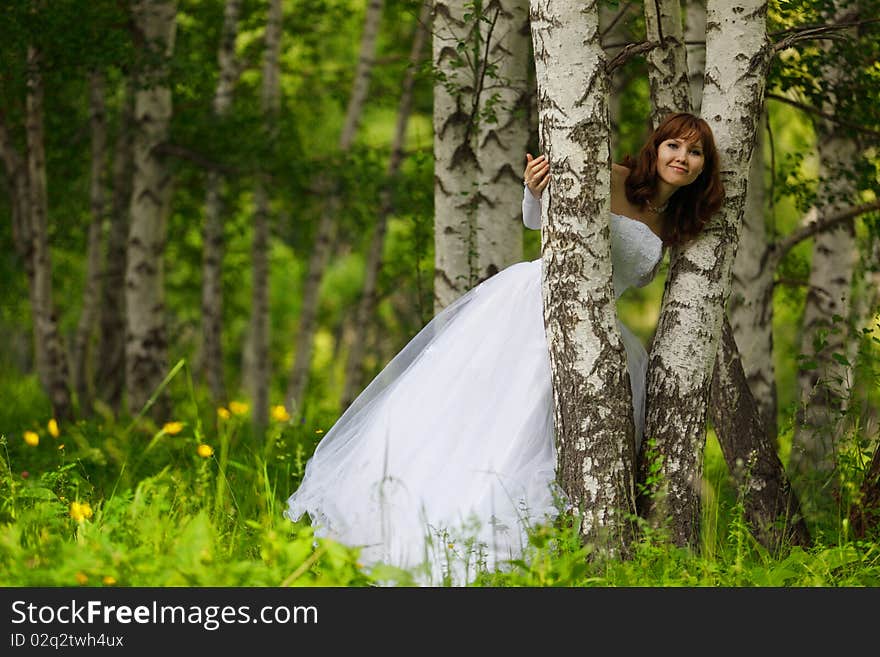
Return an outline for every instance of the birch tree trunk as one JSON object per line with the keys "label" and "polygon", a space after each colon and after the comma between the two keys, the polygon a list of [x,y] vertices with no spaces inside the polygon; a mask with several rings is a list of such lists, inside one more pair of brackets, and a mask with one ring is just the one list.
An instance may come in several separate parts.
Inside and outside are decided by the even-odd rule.
{"label": "birch tree trunk", "polygon": [[701,114],[712,128],[721,160],[721,171],[726,190],[724,206],[695,241],[673,254],[660,317],[649,360],[647,389],[646,446],[655,443],[644,459],[659,458],[659,483],[654,486],[645,511],[656,525],[668,518],[671,541],[680,546],[696,545],[699,537],[700,491],[708,398],[730,284],[731,268],[739,236],[745,201],[748,163],[753,148],[771,50],[766,33],[766,0],[747,0],[732,6],[720,1],[710,0],[707,14],[707,66]]}
{"label": "birch tree trunk", "polygon": [[[815,236],[802,330],[800,352],[808,358],[799,368],[798,381],[801,401],[789,461],[792,472],[801,479],[816,474],[826,476],[835,467],[835,445],[838,423],[845,408],[845,399],[850,383],[850,368],[833,356],[846,357],[847,319],[850,313],[851,288],[856,252],[853,224],[849,222]],[[823,182],[818,201],[820,217],[840,210],[858,193],[846,176],[841,174],[860,155],[854,142],[841,134],[831,125],[827,124],[819,130],[819,177]],[[804,367],[812,360],[813,366]]]}
{"label": "birch tree trunk", "polygon": [[599,29],[597,2],[584,4],[569,0],[532,0],[530,12],[537,78],[541,150],[554,165],[554,178],[543,196],[542,246],[544,317],[551,364],[558,480],[574,509],[580,510],[580,530],[584,540],[605,552],[627,555],[634,529],[630,521],[635,510],[633,477],[634,433],[631,396],[624,351],[617,326],[611,274],[609,219],[610,203],[610,154],[607,76]]}
{"label": "birch tree trunk", "polygon": [[[308,381],[314,342],[320,286],[330,253],[334,223],[339,214],[342,202],[336,181],[323,180],[318,183],[319,193],[326,196],[309,264],[301,308],[294,360],[289,379],[285,403],[288,409],[301,408]],[[383,9],[383,0],[370,0],[366,10],[357,66],[338,147],[340,154],[344,155],[349,152],[357,131],[366,101],[375,60],[376,45]]]}
{"label": "birch tree trunk", "polygon": [[749,387],[758,405],[762,423],[769,438],[775,442],[777,433],[777,398],[775,369],[773,361],[773,308],[774,268],[767,265],[770,260],[770,239],[766,226],[763,143],[763,130],[758,129],[750,164],[747,196],[739,247],[734,261],[728,310],[731,325]]}
{"label": "birch tree trunk", "polygon": [[393,192],[404,156],[406,130],[412,109],[415,76],[422,58],[430,27],[432,5],[429,0],[424,0],[417,22],[398,109],[396,125],[387,172],[387,182],[382,191],[380,210],[371,240],[365,264],[364,285],[356,312],[354,327],[355,334],[347,358],[341,408],[347,408],[364,387],[362,363],[369,339],[370,319],[375,311],[377,300],[376,290],[378,275],[382,265],[382,255],[388,219],[393,211]]}
{"label": "birch tree trunk", "polygon": [[[269,267],[270,209],[265,172],[258,172],[255,185],[255,209],[253,221],[252,254],[252,310],[249,347],[252,358],[250,379],[253,404],[252,418],[258,434],[268,424],[270,375],[269,348]],[[277,128],[277,117],[280,106],[280,53],[283,15],[282,0],[270,0],[264,39],[264,54],[261,91],[261,108],[264,120],[264,133],[267,145],[272,145]]]}
{"label": "birch tree trunk", "polygon": [[[744,503],[747,521],[758,540],[768,548],[777,548],[784,540],[802,545],[809,544],[809,535],[799,511],[799,503],[792,490],[772,440],[766,435],[760,418],[754,410],[759,407],[746,382],[740,357],[731,327],[724,316],[710,393],[710,416],[729,470],[732,474]],[[665,69],[666,84],[675,85],[676,92],[667,91],[667,97],[678,97],[685,108],[689,106],[696,66],[705,66],[704,54],[697,56],[688,76],[671,69]],[[687,58],[682,54],[663,58],[674,66],[683,66]],[[671,46],[683,52],[685,48],[674,32],[677,22],[669,27],[675,40]],[[648,463],[640,461],[639,480],[646,480]],[[660,102],[654,98],[655,89],[666,89],[665,84],[652,85],[652,100],[656,108]],[[659,79],[659,73],[649,64],[649,75]],[[706,35],[692,34],[691,40],[700,41]],[[658,35],[649,33],[649,39],[658,39]],[[659,120],[661,113],[654,112],[655,120]],[[705,12],[701,22],[705,28]],[[762,180],[759,189],[764,189]]]}
{"label": "birch tree trunk", "polygon": [[[634,5],[628,4],[618,8],[603,2],[599,7],[599,20],[603,46],[608,53],[609,47],[604,44],[609,43],[619,48],[626,44],[636,40],[629,28],[632,22],[628,17],[629,13],[637,10]],[[622,73],[623,67],[613,69],[609,85],[610,140],[612,159],[616,159],[616,155],[619,150],[619,139],[622,103],[630,80]]]}
{"label": "birch tree trunk", "polygon": [[[30,223],[31,217],[29,183],[26,159],[22,157],[15,146],[12,133],[8,125],[4,112],[0,108],[0,152],[5,170],[5,175],[11,203],[11,213],[13,240],[15,248],[24,268],[28,282],[28,291],[30,307],[34,310],[37,306],[36,289],[34,285],[34,261],[32,256],[33,244]],[[45,363],[38,360],[38,354],[43,353],[38,344],[39,338],[35,323],[29,351],[32,355],[32,362],[40,380],[45,385],[46,380]]]}
{"label": "birch tree trunk", "polygon": [[[850,510],[849,520],[853,538],[861,540],[872,535],[880,525],[880,448],[875,446],[872,458],[866,472],[855,503]],[[880,301],[880,240],[875,236],[864,261],[866,273],[861,292],[855,298],[856,329],[865,328],[877,323],[875,319]],[[855,357],[850,355],[850,362],[855,362]]]}
{"label": "birch tree trunk", "polygon": [[92,411],[91,349],[101,296],[103,231],[106,214],[106,193],[105,172],[107,157],[107,137],[104,76],[94,71],[89,78],[90,96],[91,150],[90,195],[91,221],[88,232],[87,261],[86,279],[83,296],[83,306],[78,324],[74,347],[74,385],[77,395],[80,413],[89,416]]}
{"label": "birch tree trunk", "polygon": [[724,322],[717,360],[713,374],[710,411],[711,420],[720,438],[719,442],[739,494],[743,500],[746,519],[752,531],[761,544],[774,552],[780,548],[795,545],[807,547],[812,543],[797,497],[792,489],[774,445],[766,435],[759,405],[750,393],[730,324]]}
{"label": "birch tree trunk", "polygon": [[434,231],[435,241],[434,286],[434,313],[439,312],[471,287],[479,277],[475,263],[479,168],[476,148],[473,142],[476,120],[476,67],[479,55],[479,22],[464,19],[468,6],[465,0],[436,0],[434,5],[433,62],[438,81],[434,85],[433,108],[434,150]]}
{"label": "birch tree trunk", "polygon": [[670,113],[691,111],[691,104],[688,80],[688,68],[684,43],[681,9],[679,0],[657,0],[645,3],[645,15],[647,39],[662,44],[650,50],[647,55],[650,89],[652,101],[652,122],[655,127]]}
{"label": "birch tree trunk", "polygon": [[[848,328],[851,305],[851,288],[857,253],[853,223],[848,222],[814,236],[809,284],[803,319],[800,351],[806,358],[800,365],[798,376],[800,405],[788,464],[794,475],[804,483],[816,477],[823,481],[836,465],[836,440],[851,383],[851,369],[846,361]],[[820,189],[816,201],[820,217],[834,214],[858,198],[858,191],[846,172],[861,154],[854,140],[834,121],[820,118],[817,128]],[[833,56],[833,46],[826,43],[822,47],[828,54],[822,72],[827,88],[823,110],[828,115],[835,115],[838,87],[846,83],[847,71],[840,67],[838,58]],[[850,3],[840,0],[834,3],[836,10],[834,20],[851,20],[859,16],[849,13]]]}
{"label": "birch tree trunk", "polygon": [[[216,403],[223,404],[226,400],[226,390],[223,363],[222,338],[222,313],[223,309],[222,268],[224,253],[224,234],[225,212],[224,202],[225,180],[219,172],[212,170],[207,175],[204,230],[203,236],[202,323],[203,341],[201,359],[201,367]],[[223,27],[218,53],[218,79],[213,100],[213,110],[215,117],[221,118],[227,115],[231,103],[237,70],[235,56],[235,47],[241,0],[226,0]]]}
{"label": "birch tree trunk", "polygon": [[96,353],[100,355],[96,363],[95,385],[97,398],[106,403],[117,412],[121,409],[125,387],[126,355],[125,345],[126,317],[125,307],[126,301],[125,286],[127,263],[127,246],[133,174],[134,92],[133,80],[129,78],[125,84],[125,89],[114,150],[112,170],[112,194],[106,250],[104,258],[99,313],[99,329]]}
{"label": "birch tree trunk", "polygon": [[[131,199],[126,278],[127,333],[126,340],[126,370],[127,404],[130,412],[137,413],[147,402],[167,373],[167,336],[164,312],[164,248],[167,218],[172,190],[172,177],[156,148],[166,141],[172,112],[171,90],[164,78],[174,45],[176,18],[176,7],[174,1],[152,2],[141,0],[134,4],[135,25],[145,40],[145,60],[138,72],[134,116],[135,125],[133,190]],[[157,418],[163,413],[165,401],[154,406]]]}
{"label": "birch tree trunk", "polygon": [[524,156],[528,141],[528,89],[529,49],[528,0],[496,0],[488,6],[490,22],[481,22],[482,38],[487,56],[486,66],[495,73],[484,78],[480,102],[482,111],[489,115],[479,123],[477,157],[479,169],[478,177],[481,201],[476,210],[476,261],[479,280],[484,280],[523,258],[522,199],[522,174],[525,164]]}
{"label": "birch tree trunk", "polygon": [[29,203],[30,214],[29,221],[34,294],[33,317],[37,350],[37,363],[43,362],[45,377],[44,384],[51,403],[54,417],[68,420],[73,414],[72,403],[68,381],[69,377],[66,354],[58,331],[57,318],[52,298],[51,257],[48,240],[48,205],[44,139],[43,106],[44,93],[41,55],[31,46],[28,50],[28,70],[26,108],[27,157]]}
{"label": "birch tree trunk", "polygon": [[706,35],[706,0],[685,0],[685,27],[684,35],[686,46],[686,59],[688,66],[688,76],[692,111],[699,113],[701,109],[704,76],[706,61],[706,49],[704,40]]}

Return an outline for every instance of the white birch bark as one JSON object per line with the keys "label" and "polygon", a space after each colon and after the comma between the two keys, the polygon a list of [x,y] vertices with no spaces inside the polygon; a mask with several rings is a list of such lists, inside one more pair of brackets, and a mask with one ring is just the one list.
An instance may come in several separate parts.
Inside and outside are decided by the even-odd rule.
{"label": "white birch bark", "polygon": [[[224,254],[224,235],[225,209],[224,205],[225,181],[221,173],[211,170],[207,177],[203,242],[202,315],[202,342],[201,367],[216,403],[224,403],[226,399],[226,390],[223,365],[222,335],[222,315],[223,305],[222,282],[222,266]],[[226,115],[231,104],[237,71],[235,51],[241,0],[225,0],[224,21],[218,53],[218,78],[213,101],[213,113],[220,119]]]}
{"label": "white birch bark", "polygon": [[777,433],[776,424],[777,400],[775,369],[773,361],[773,306],[774,268],[768,266],[770,245],[766,225],[763,145],[763,130],[758,128],[750,165],[748,189],[739,244],[733,267],[728,312],[731,325],[749,387],[755,397],[767,435],[774,440]]}
{"label": "white birch bark", "polygon": [[101,295],[102,280],[103,230],[107,212],[105,171],[107,160],[107,136],[104,75],[94,71],[89,78],[91,143],[90,198],[91,221],[89,226],[87,242],[87,264],[82,309],[77,328],[74,347],[74,386],[77,395],[80,412],[90,416],[92,408],[92,394],[91,349]]}
{"label": "white birch bark", "polygon": [[[174,1],[153,1],[139,0],[134,6],[135,27],[142,34],[147,52],[146,62],[139,71],[134,113],[135,126],[133,187],[131,200],[126,279],[127,334],[126,345],[126,381],[128,410],[133,413],[140,412],[167,373],[167,332],[164,314],[164,265],[163,258],[167,219],[172,189],[172,177],[157,149],[167,138],[172,111],[171,90],[164,78],[167,71],[167,62],[173,51],[176,27],[176,6]],[[154,407],[157,414],[163,411],[161,402]]]}
{"label": "white birch bark", "polygon": [[[742,501],[747,522],[757,539],[768,549],[777,549],[783,540],[789,545],[809,545],[809,533],[800,511],[799,502],[792,489],[776,450],[775,443],[767,434],[758,410],[759,406],[747,384],[739,351],[729,321],[722,321],[722,330],[716,357],[710,390],[710,415],[721,449]],[[689,61],[689,75],[677,75],[671,70],[668,75],[670,82],[678,87],[678,96],[689,99],[693,85],[687,81],[695,78],[694,66],[704,66],[705,55],[696,57],[692,66]],[[648,463],[640,458],[639,465],[640,482],[647,474]],[[686,58],[681,56],[669,60],[683,66]],[[695,40],[702,40],[705,35],[691,36]],[[682,43],[674,46],[684,51]],[[755,152],[752,158],[754,174]],[[701,24],[705,27],[705,13]],[[758,189],[763,190],[762,179]],[[655,113],[655,121],[661,117]]]}
{"label": "white birch bark", "polygon": [[107,242],[103,266],[98,339],[96,353],[100,355],[95,364],[95,389],[97,397],[117,412],[121,409],[125,387],[126,354],[125,349],[126,315],[125,308],[125,282],[127,263],[127,247],[133,171],[134,91],[133,78],[125,80],[125,88],[113,156],[112,173],[112,192]]}
{"label": "white birch bark", "polygon": [[416,25],[407,71],[404,79],[387,173],[387,182],[381,193],[381,206],[370,244],[365,264],[364,283],[357,309],[353,328],[355,333],[347,357],[341,407],[346,409],[363,388],[364,382],[362,363],[369,339],[370,321],[377,303],[376,290],[378,275],[382,265],[382,254],[388,218],[392,212],[392,194],[404,157],[406,131],[412,109],[416,72],[421,61],[430,26],[432,7],[430,0],[424,0]]}
{"label": "white birch bark", "polygon": [[[847,222],[814,236],[808,289],[802,322],[800,353],[806,357],[798,372],[800,403],[790,454],[789,467],[802,483],[816,476],[823,482],[836,464],[836,443],[852,380],[851,367],[846,360],[848,349],[847,340],[852,298],[852,282],[858,256],[853,222]],[[854,140],[834,121],[823,119],[818,122],[817,131],[820,187],[815,201],[820,219],[835,214],[858,198],[858,190],[846,172],[862,154]],[[826,91],[822,110],[831,117],[837,112],[836,97],[838,87],[846,84],[848,73],[835,56],[833,42],[823,42],[822,47],[826,54],[822,70]],[[836,0],[831,16],[836,22],[858,18],[849,1]],[[804,367],[811,360],[814,367]]]}
{"label": "white birch bark", "polygon": [[[834,353],[845,358],[847,354],[847,323],[851,308],[851,288],[857,253],[853,223],[847,222],[833,229],[817,234],[814,238],[809,284],[803,316],[800,353],[815,364],[811,368],[800,367],[798,375],[800,406],[790,456],[789,467],[800,479],[816,473],[827,474],[835,465],[835,443],[839,421],[845,409],[845,399],[852,382],[850,367],[834,358]],[[853,140],[844,136],[829,121],[819,131],[819,176],[823,183],[817,200],[820,218],[844,209],[858,193],[844,172],[860,155]]]}
{"label": "white birch bark", "polygon": [[44,126],[44,88],[42,76],[42,56],[31,46],[28,50],[28,66],[26,108],[27,162],[30,218],[29,225],[34,294],[33,318],[37,343],[37,363],[43,362],[45,375],[44,385],[48,394],[55,417],[66,419],[72,417],[72,402],[68,385],[68,370],[66,353],[58,330],[57,317],[52,298],[51,257],[48,239],[48,206]]}
{"label": "white birch bark", "polygon": [[[250,380],[253,404],[252,419],[258,432],[268,425],[270,380],[271,372],[269,357],[269,276],[270,201],[265,176],[261,171],[256,175],[252,243],[252,312],[249,339],[249,351],[252,358]],[[261,109],[264,121],[264,134],[269,145],[273,142],[277,124],[277,116],[280,106],[280,55],[283,13],[281,0],[270,0],[264,38],[264,53],[261,88]]]}
{"label": "white birch bark", "polygon": [[[432,58],[438,80],[434,86],[433,106],[434,150],[434,230],[435,244],[434,281],[434,313],[439,312],[471,287],[478,278],[475,262],[479,166],[473,131],[477,118],[474,114],[474,97],[476,93],[475,55],[479,55],[479,40],[474,33],[474,28],[479,33],[478,22],[463,20],[467,9],[465,0],[436,0],[434,7]],[[459,42],[464,43],[464,49],[459,51]]]}
{"label": "white birch bark", "polygon": [[691,104],[688,81],[688,68],[684,43],[681,9],[679,0],[656,0],[645,4],[645,17],[647,37],[649,41],[659,42],[661,45],[650,50],[646,55],[652,104],[652,123],[656,126],[670,113],[691,111]]}
{"label": "white birch bark", "polygon": [[745,204],[748,165],[753,147],[771,51],[766,32],[766,0],[743,0],[732,6],[720,0],[710,0],[707,15],[707,61],[701,114],[713,130],[720,157],[726,199],[722,208],[696,240],[673,254],[660,317],[649,360],[646,439],[654,441],[661,458],[659,478],[660,487],[653,499],[653,518],[668,519],[672,541],[679,545],[696,545],[699,536],[700,488],[709,390],[730,286],[730,277]]}
{"label": "white birch bark", "polygon": [[614,552],[627,553],[632,531],[629,515],[635,511],[633,482],[634,434],[631,397],[623,347],[615,320],[616,312],[611,277],[609,218],[610,204],[610,156],[607,76],[599,29],[597,2],[584,4],[570,0],[533,0],[530,9],[538,88],[540,142],[554,169],[552,182],[543,195],[542,245],[544,317],[551,363],[558,478],[572,505],[581,510],[580,529],[584,540]]}
{"label": "white birch bark", "polygon": [[[323,205],[304,289],[293,364],[290,374],[285,402],[289,409],[300,407],[307,387],[314,343],[320,287],[329,257],[335,223],[341,207],[342,199],[334,181],[325,180],[318,183],[318,191],[327,196]],[[375,60],[376,45],[383,9],[383,0],[369,0],[366,10],[356,71],[338,146],[339,152],[344,155],[349,152],[356,135],[366,101]]]}
{"label": "white birch bark", "polygon": [[525,164],[524,156],[528,141],[527,107],[529,52],[528,0],[494,0],[487,5],[489,22],[481,23],[482,37],[488,57],[485,66],[494,71],[494,76],[485,76],[481,83],[480,106],[485,112],[491,105],[494,121],[487,118],[479,123],[477,158],[479,165],[478,177],[481,201],[476,210],[476,266],[479,280],[483,280],[523,258],[523,235],[521,206],[522,174]]}

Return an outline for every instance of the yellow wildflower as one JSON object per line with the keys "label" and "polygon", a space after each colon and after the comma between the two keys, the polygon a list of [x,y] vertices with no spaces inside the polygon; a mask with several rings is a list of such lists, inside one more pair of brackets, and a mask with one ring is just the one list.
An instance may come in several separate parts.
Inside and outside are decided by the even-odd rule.
{"label": "yellow wildflower", "polygon": [[78,522],[82,522],[86,519],[92,517],[93,511],[88,503],[71,502],[69,515]]}
{"label": "yellow wildflower", "polygon": [[181,432],[183,428],[183,423],[178,421],[172,421],[164,424],[162,430],[165,434],[170,435],[175,435]]}
{"label": "yellow wildflower", "polygon": [[197,449],[198,455],[203,458],[208,458],[213,455],[214,451],[212,447],[206,444],[200,444]]}
{"label": "yellow wildflower", "polygon": [[317,434],[322,434],[323,432],[323,430],[322,429],[318,429],[314,432]]}
{"label": "yellow wildflower", "polygon": [[78,571],[75,575],[76,581],[81,585],[87,584],[88,580],[88,576],[84,573],[82,571]]}
{"label": "yellow wildflower", "polygon": [[287,411],[284,405],[276,405],[271,408],[271,415],[273,419],[279,422],[286,422],[290,420],[290,416]]}
{"label": "yellow wildflower", "polygon": [[27,444],[31,446],[37,446],[39,443],[39,436],[36,432],[32,431],[24,431],[24,439]]}
{"label": "yellow wildflower", "polygon": [[242,402],[234,401],[229,402],[229,409],[233,414],[241,416],[248,412],[248,404]]}
{"label": "yellow wildflower", "polygon": [[229,419],[231,415],[229,411],[229,410],[224,407],[221,407],[217,409],[217,416],[224,420],[228,420]]}
{"label": "yellow wildflower", "polygon": [[104,577],[102,581],[104,585],[111,586],[117,583],[117,580],[113,577],[108,575]]}
{"label": "yellow wildflower", "polygon": [[48,430],[52,437],[57,438],[59,437],[60,433],[59,427],[56,419],[53,418],[49,420],[47,426]]}

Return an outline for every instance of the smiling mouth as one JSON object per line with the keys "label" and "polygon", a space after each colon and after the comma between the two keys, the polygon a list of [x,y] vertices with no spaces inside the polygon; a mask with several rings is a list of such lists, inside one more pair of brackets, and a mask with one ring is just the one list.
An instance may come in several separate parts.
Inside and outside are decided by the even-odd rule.
{"label": "smiling mouth", "polygon": [[670,169],[671,168],[681,173],[686,174],[687,172],[687,170],[680,167],[674,166],[675,165],[670,165]]}

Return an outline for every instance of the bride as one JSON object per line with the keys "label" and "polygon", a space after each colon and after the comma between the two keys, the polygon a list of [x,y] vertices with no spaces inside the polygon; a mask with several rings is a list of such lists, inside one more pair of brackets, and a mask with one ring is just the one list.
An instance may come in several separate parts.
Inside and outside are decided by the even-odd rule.
{"label": "bride", "polygon": [[[375,378],[329,430],[307,464],[302,484],[289,498],[285,515],[295,522],[307,513],[317,534],[360,549],[361,561],[370,567],[381,562],[411,571],[419,584],[466,584],[482,569],[503,568],[508,560],[521,558],[530,527],[551,521],[564,503],[555,482],[555,455],[550,363],[544,330],[541,289],[541,259],[512,265],[471,290],[437,314]],[[670,114],[647,140],[636,158],[612,165],[610,230],[615,298],[631,286],[644,286],[654,278],[666,247],[693,239],[721,204],[723,194],[713,136],[707,122],[689,113]],[[637,442],[641,439],[644,423],[646,351],[638,339],[620,323],[632,390]],[[541,229],[540,196],[551,180],[547,158],[528,155],[524,176],[523,221],[528,228]]]}

